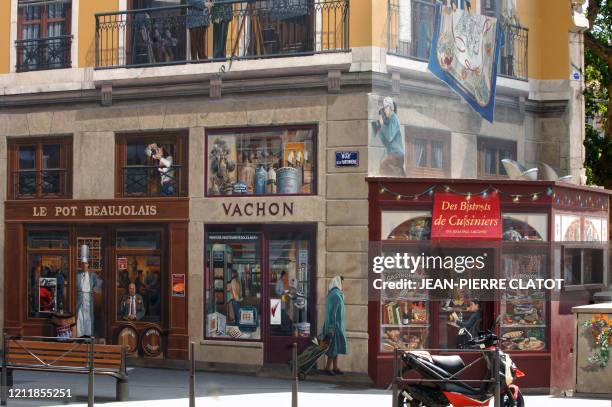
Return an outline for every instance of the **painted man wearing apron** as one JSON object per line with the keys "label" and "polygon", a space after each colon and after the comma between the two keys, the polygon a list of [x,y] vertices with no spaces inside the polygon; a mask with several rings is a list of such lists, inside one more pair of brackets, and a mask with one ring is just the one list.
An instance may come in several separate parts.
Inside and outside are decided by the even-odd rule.
{"label": "painted man wearing apron", "polygon": [[77,333],[77,337],[89,336],[93,336],[94,332],[93,320],[94,296],[94,292],[98,292],[102,284],[102,280],[93,272],[89,272],[87,259],[85,256],[82,260],[82,268],[77,274],[76,280],[77,296],[77,319],[76,323]]}

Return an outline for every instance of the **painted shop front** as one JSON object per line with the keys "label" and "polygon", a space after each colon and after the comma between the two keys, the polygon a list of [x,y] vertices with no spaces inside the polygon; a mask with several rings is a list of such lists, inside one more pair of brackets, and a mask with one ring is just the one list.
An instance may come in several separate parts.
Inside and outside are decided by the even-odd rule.
{"label": "painted shop front", "polygon": [[[433,349],[450,350],[460,348],[465,338],[458,332],[462,326],[473,333],[493,327],[501,338],[501,346],[527,375],[518,384],[525,387],[572,389],[573,318],[570,307],[590,303],[593,293],[609,285],[608,255],[609,191],[561,182],[539,181],[368,178],[370,203],[370,257],[400,253],[423,258],[423,263],[415,267],[413,277],[424,276],[430,278],[458,274],[476,281],[506,280],[506,289],[469,286],[423,290],[369,289],[369,374],[378,386],[385,386],[392,380],[392,350]],[[380,275],[370,271],[370,287],[377,281],[395,281],[404,270],[384,269]],[[546,280],[564,279],[558,290],[551,285],[539,286],[536,282]],[[435,263],[436,257],[460,261],[449,266]]]}
{"label": "painted shop front", "polygon": [[[298,342],[300,349],[308,345],[310,336],[316,334],[317,231],[316,219],[309,218],[308,202],[316,197],[316,125],[292,125],[279,127],[251,127],[228,129],[207,129],[204,143],[208,154],[205,186],[206,206],[213,208],[204,218],[204,269],[203,273],[204,303],[204,357],[210,362],[232,363],[260,366],[269,363],[285,363],[290,360],[293,343]],[[236,361],[235,354],[242,355]]]}
{"label": "painted shop front", "polygon": [[[7,201],[5,208],[6,235],[5,270],[13,270],[5,276],[5,329],[8,334],[37,336],[90,335],[107,344],[126,343],[131,357],[186,359],[188,350],[187,317],[187,235],[189,211],[188,199],[151,199],[83,200],[37,200]],[[87,246],[87,277],[83,260],[83,246]],[[86,301],[87,292],[92,292],[92,302]],[[89,313],[79,311],[88,306],[93,308]]]}

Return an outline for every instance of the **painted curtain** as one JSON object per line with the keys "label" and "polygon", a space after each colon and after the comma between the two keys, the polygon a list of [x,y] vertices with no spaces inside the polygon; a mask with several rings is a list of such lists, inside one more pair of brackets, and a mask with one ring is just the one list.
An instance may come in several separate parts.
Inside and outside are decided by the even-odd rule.
{"label": "painted curtain", "polygon": [[498,22],[495,18],[474,14],[457,8],[456,10],[438,3],[436,7],[433,36],[429,59],[429,70],[454,90],[478,113],[489,122],[493,122],[493,118],[499,49],[502,41],[502,34]]}

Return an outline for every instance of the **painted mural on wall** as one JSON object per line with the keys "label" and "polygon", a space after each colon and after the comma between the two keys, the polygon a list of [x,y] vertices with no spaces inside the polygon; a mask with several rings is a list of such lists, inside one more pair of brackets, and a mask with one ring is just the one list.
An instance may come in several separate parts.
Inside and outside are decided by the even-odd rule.
{"label": "painted mural on wall", "polygon": [[378,138],[385,148],[385,153],[380,161],[378,175],[382,176],[399,177],[406,177],[404,166],[405,160],[405,145],[401,130],[400,121],[397,112],[397,105],[391,97],[385,97],[381,108],[378,113],[378,119],[371,122],[374,137]]}
{"label": "painted mural on wall", "polygon": [[478,113],[485,119],[492,123],[493,117],[499,50],[502,40],[502,35],[497,19],[477,14],[473,14],[468,10],[437,4],[434,22],[434,30],[429,61],[429,70],[463,98]]}

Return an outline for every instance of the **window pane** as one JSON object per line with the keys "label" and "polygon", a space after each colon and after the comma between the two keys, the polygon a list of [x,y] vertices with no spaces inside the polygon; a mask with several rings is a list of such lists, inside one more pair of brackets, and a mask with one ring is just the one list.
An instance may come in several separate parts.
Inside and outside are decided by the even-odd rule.
{"label": "window pane", "polygon": [[68,255],[46,255],[30,254],[28,257],[28,293],[29,315],[32,317],[41,317],[50,316],[54,313],[68,310],[67,291],[64,286],[68,280]]}
{"label": "window pane", "polygon": [[22,170],[36,169],[36,146],[19,146],[19,169]]}
{"label": "window pane", "polygon": [[603,270],[605,266],[603,262],[603,250],[591,249],[583,249],[583,284],[603,284]]}
{"label": "window pane", "polygon": [[48,18],[50,19],[54,19],[65,18],[66,16],[67,6],[69,6],[65,3],[62,2],[58,3],[51,3],[47,5],[48,9]]}
{"label": "window pane", "polygon": [[117,262],[118,271],[116,284],[117,290],[117,319],[132,321],[160,321],[162,305],[161,300],[161,256],[125,256],[117,255]]}
{"label": "window pane", "polygon": [[427,141],[422,139],[415,139],[413,145],[414,145],[413,150],[414,148],[413,157],[414,165],[418,167],[427,167]]}
{"label": "window pane", "polygon": [[43,145],[43,160],[42,164],[44,169],[55,169],[60,168],[60,157],[61,145],[57,144],[51,145]]}
{"label": "window pane", "polygon": [[294,233],[273,233],[270,238],[269,246],[270,276],[270,285],[269,289],[271,302],[269,309],[273,309],[272,301],[277,300],[277,308],[270,312],[278,313],[278,317],[272,320],[270,326],[271,334],[277,336],[291,336],[296,332],[301,336],[310,336],[310,331],[316,327],[310,325],[309,305],[310,291],[310,242],[304,234]]}
{"label": "window pane", "polygon": [[208,174],[207,185],[208,193],[212,195],[237,194],[309,194],[314,192],[314,139],[312,130],[272,130],[274,131],[251,133],[240,133],[224,135],[210,135],[208,141]]}
{"label": "window pane", "polygon": [[565,284],[570,285],[581,285],[581,249],[566,249],[564,252],[564,274]]}
{"label": "window pane", "polygon": [[133,249],[156,250],[160,250],[160,232],[150,231],[121,231],[117,233],[117,241],[116,245],[118,249]]}
{"label": "window pane", "polygon": [[484,153],[484,160],[485,158],[484,167],[485,174],[492,175],[497,175],[497,153],[496,149],[485,148]]}
{"label": "window pane", "polygon": [[68,249],[68,232],[60,231],[32,231],[28,233],[28,248],[33,249]]}
{"label": "window pane", "polygon": [[22,7],[23,18],[25,21],[34,20],[39,20],[41,16],[42,6],[38,5],[28,5]]}
{"label": "window pane", "polygon": [[239,339],[261,339],[260,320],[261,309],[260,305],[262,276],[260,235],[255,233],[215,233],[208,236],[206,255],[206,336]]}
{"label": "window pane", "polygon": [[431,141],[431,168],[439,168],[439,169],[443,168],[444,163],[443,162],[443,143],[439,141]]}

